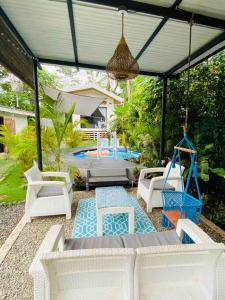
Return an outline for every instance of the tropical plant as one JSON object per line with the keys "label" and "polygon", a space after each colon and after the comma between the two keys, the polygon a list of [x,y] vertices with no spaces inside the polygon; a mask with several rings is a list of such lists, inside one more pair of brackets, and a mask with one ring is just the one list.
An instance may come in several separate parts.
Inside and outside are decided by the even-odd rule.
{"label": "tropical plant", "polygon": [[[225,50],[219,54],[213,57],[192,69],[190,73],[190,95],[188,99],[189,116],[188,119],[188,134],[193,143],[197,147],[198,155],[200,188],[208,204],[204,206],[203,211],[208,217],[221,226],[224,226],[225,212],[225,146],[225,121],[224,117],[225,105]],[[135,80],[130,83],[130,97],[128,97],[127,86],[123,83],[119,85],[123,89],[126,100],[125,105],[116,109],[116,120],[113,121],[114,130],[117,129],[123,138],[126,146],[141,151],[141,162],[147,166],[157,165],[159,150],[160,114],[161,108],[162,84],[161,80],[138,76]],[[187,73],[184,72],[180,77],[169,81],[168,94],[166,113],[165,136],[165,158],[170,159],[173,152],[173,146],[182,138],[187,96]],[[184,157],[184,164],[188,166],[186,159]]]}
{"label": "tropical plant", "polygon": [[72,148],[76,147],[81,144],[83,135],[82,132],[77,129],[77,125],[76,125],[73,123],[69,123],[65,132],[64,139],[64,141],[67,147]]}
{"label": "tropical plant", "polygon": [[[33,99],[33,90],[29,86],[18,79],[5,68],[2,66],[0,66],[0,104],[9,107],[15,107],[26,110],[33,111],[34,107],[32,99]],[[49,72],[44,68],[38,71],[39,85],[46,85],[50,87],[61,87],[57,79],[55,74]],[[20,86],[19,91],[15,92],[13,86],[13,82],[17,81]],[[42,97],[44,92],[40,88],[40,97]]]}
{"label": "tropical plant", "polygon": [[63,100],[61,96],[61,94],[60,93],[56,101],[47,95],[44,95],[44,98],[42,103],[41,112],[42,117],[50,119],[52,123],[54,132],[55,134],[56,141],[55,158],[59,171],[61,168],[61,147],[64,137],[67,128],[71,120],[75,107],[75,103],[71,106],[67,114],[63,112]]}
{"label": "tropical plant", "polygon": [[[79,170],[80,169],[74,169],[72,173],[72,177],[74,178],[75,189],[79,190],[85,187],[85,179],[81,174]],[[71,175],[71,170],[70,173]]]}
{"label": "tropical plant", "polygon": [[25,127],[21,132],[17,134],[18,138],[18,142],[16,146],[14,148],[12,152],[20,162],[23,170],[27,170],[33,163],[33,162],[36,158],[37,153],[36,146],[36,140],[35,127],[32,125],[28,125],[30,126]]}
{"label": "tropical plant", "polygon": [[[125,92],[125,97],[127,96],[126,100],[123,106],[117,107],[115,111],[116,118],[112,121],[111,130],[116,130],[120,138],[122,144],[126,147],[141,151],[141,162],[148,166],[152,166],[158,164],[159,142],[159,136],[160,108],[161,86],[159,82],[152,78],[148,78],[138,77],[137,79],[129,84],[129,93]],[[122,84],[126,92],[127,85]]]}
{"label": "tropical plant", "polygon": [[12,133],[10,129],[6,126],[2,125],[0,127],[0,143],[4,145],[5,147],[5,151],[9,154],[11,154],[16,145],[17,145],[18,141],[18,136]]}
{"label": "tropical plant", "polygon": [[5,126],[1,126],[0,129],[0,136],[1,134],[0,141],[3,145],[4,144],[7,150],[9,157],[16,158],[21,164],[22,169],[25,170],[30,167],[33,161],[36,157],[36,141],[35,130],[34,126],[29,126],[25,127],[20,133],[14,134]]}
{"label": "tropical plant", "polygon": [[44,152],[49,153],[54,152],[56,147],[56,139],[54,129],[51,127],[42,126],[41,128],[41,132],[42,148]]}
{"label": "tropical plant", "polygon": [[78,121],[70,122],[67,127],[64,136],[64,141],[66,146],[70,148],[73,148],[79,146],[82,142],[84,136],[83,132],[79,130],[78,126],[81,124],[85,126],[86,127],[88,126],[88,122],[85,120],[82,120]]}

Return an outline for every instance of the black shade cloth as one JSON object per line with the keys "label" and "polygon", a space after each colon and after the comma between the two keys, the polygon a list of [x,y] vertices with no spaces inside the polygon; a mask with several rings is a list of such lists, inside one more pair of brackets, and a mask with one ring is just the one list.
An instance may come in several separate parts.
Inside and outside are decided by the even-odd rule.
{"label": "black shade cloth", "polygon": [[20,79],[26,83],[33,88],[34,84],[33,79],[33,66],[32,57],[26,53],[26,52],[22,47],[8,27],[4,20],[2,16],[0,16],[0,63]]}

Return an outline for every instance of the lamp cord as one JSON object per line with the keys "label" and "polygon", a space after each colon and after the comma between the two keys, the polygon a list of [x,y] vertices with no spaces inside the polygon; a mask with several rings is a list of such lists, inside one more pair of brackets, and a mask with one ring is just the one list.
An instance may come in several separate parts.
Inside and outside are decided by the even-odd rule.
{"label": "lamp cord", "polygon": [[122,13],[122,37],[124,37],[124,13]]}

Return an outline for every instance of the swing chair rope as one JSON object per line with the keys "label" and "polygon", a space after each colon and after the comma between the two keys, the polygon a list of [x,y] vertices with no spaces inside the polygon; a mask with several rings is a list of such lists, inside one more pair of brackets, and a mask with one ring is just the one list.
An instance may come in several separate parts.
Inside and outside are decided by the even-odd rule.
{"label": "swing chair rope", "polygon": [[184,132],[187,132],[188,124],[188,116],[189,110],[188,105],[190,90],[190,69],[191,57],[192,39],[192,27],[194,23],[194,15],[193,12],[189,23],[190,24],[189,31],[189,41],[188,58],[188,65],[187,82],[187,93],[186,104],[185,121]]}
{"label": "swing chair rope", "polygon": [[[197,152],[191,141],[189,140],[187,135],[188,121],[188,107],[190,95],[190,68],[191,62],[192,30],[194,14],[193,13],[190,20],[189,39],[188,61],[187,84],[186,111],[185,114],[184,135],[183,138],[174,148],[173,156],[168,170],[166,176],[163,187],[162,191],[163,209],[164,213],[163,215],[162,222],[167,228],[168,222],[174,224],[172,217],[172,213],[178,210],[180,211],[180,218],[183,218],[183,213],[185,214],[185,218],[190,218],[194,222],[199,224],[201,216],[202,204],[201,195],[198,182],[197,155]],[[171,180],[169,176],[172,168],[176,168],[179,166],[180,177],[180,181],[181,187],[177,187],[174,191],[166,190],[166,183]],[[190,157],[190,165],[187,176],[186,181],[185,185],[183,179],[182,162],[182,158],[181,160],[182,151],[188,153]],[[190,195],[190,186],[192,177],[193,178],[196,186],[197,193],[197,197]],[[171,215],[165,213],[168,211],[171,211]],[[182,146],[186,145],[186,147]]]}

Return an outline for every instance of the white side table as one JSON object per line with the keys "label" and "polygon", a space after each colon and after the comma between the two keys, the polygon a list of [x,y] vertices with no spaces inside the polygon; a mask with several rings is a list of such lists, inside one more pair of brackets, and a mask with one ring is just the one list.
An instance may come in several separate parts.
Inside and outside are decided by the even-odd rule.
{"label": "white side table", "polygon": [[96,203],[97,225],[97,235],[102,237],[103,233],[103,219],[105,214],[110,214],[127,213],[128,215],[128,219],[129,233],[134,233],[134,208],[131,204],[128,197],[127,193],[123,187],[119,187],[115,186],[116,187],[110,187],[96,188]]}

